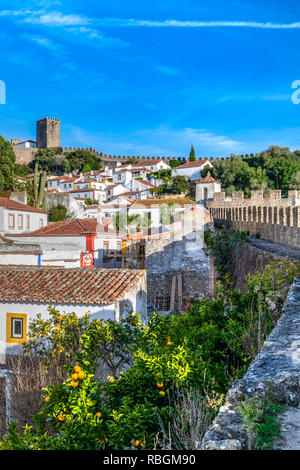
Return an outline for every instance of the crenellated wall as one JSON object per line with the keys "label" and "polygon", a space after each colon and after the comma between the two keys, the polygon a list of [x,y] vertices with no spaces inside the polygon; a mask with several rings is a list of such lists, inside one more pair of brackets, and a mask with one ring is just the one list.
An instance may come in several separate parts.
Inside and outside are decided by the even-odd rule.
{"label": "crenellated wall", "polygon": [[300,191],[296,190],[288,191],[288,197],[282,197],[281,190],[272,190],[268,198],[263,198],[263,191],[251,191],[251,198],[244,198],[244,192],[234,192],[231,197],[226,197],[224,192],[214,194],[214,200],[208,203],[208,208],[216,227],[225,226],[240,231],[249,231],[251,235],[259,235],[261,238],[296,248],[300,248]]}

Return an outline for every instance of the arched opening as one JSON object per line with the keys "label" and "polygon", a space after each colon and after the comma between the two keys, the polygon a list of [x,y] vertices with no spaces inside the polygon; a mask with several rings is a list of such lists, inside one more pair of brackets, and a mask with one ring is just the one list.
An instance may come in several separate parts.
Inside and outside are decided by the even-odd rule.
{"label": "arched opening", "polygon": [[206,200],[208,199],[208,189],[206,188],[204,188],[203,193],[203,199]]}

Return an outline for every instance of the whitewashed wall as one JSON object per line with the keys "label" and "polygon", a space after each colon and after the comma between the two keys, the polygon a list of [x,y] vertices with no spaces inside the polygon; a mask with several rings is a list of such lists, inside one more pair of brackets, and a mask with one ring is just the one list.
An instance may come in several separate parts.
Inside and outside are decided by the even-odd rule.
{"label": "whitewashed wall", "polygon": [[194,167],[176,168],[176,167],[172,169],[172,177],[181,176],[186,176],[193,180],[202,178],[201,173],[202,169],[207,166],[212,167],[211,163],[208,161],[201,166]]}
{"label": "whitewashed wall", "polygon": [[[29,232],[36,230],[40,228],[40,220],[44,221],[43,222],[43,227],[47,226],[47,214],[41,213],[23,211],[17,210],[13,210],[7,209],[3,207],[0,207],[0,233],[17,233],[15,234]],[[15,225],[14,229],[9,228],[9,214],[14,215],[15,219]],[[18,224],[18,218],[19,214],[23,216],[23,228],[19,229]],[[27,214],[30,218],[30,222],[29,229],[27,229]]]}
{"label": "whitewashed wall", "polygon": [[[49,305],[34,303],[10,303],[0,302],[0,357],[6,354],[17,354],[22,346],[18,344],[10,343],[6,343],[6,321],[7,313],[16,313],[27,314],[27,328],[29,329],[30,322],[40,313],[43,319],[49,318],[49,313],[48,309]],[[115,320],[116,304],[108,305],[93,305],[71,304],[69,305],[53,304],[56,309],[63,314],[75,312],[79,317],[83,317],[87,311],[91,313],[91,319],[101,319],[108,320],[108,319]]]}

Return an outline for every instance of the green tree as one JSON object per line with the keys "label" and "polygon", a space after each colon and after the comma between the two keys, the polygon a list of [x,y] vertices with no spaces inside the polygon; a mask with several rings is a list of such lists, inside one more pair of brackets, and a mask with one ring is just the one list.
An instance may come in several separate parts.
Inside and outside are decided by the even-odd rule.
{"label": "green tree", "polygon": [[191,145],[191,148],[189,156],[189,161],[191,162],[196,161],[196,157],[195,152],[193,145]]}
{"label": "green tree", "polygon": [[71,152],[66,155],[66,159],[70,165],[70,171],[82,171],[82,172],[101,169],[101,166],[99,157],[86,150],[78,150]]}
{"label": "green tree", "polygon": [[49,214],[49,221],[52,222],[62,221],[67,220],[68,210],[63,204],[58,203],[58,204],[50,209]]}
{"label": "green tree", "polygon": [[[233,155],[229,158],[224,160],[216,159],[213,162],[212,176],[222,183],[222,188],[227,195],[231,195],[233,191],[244,191],[248,198],[251,190],[262,189],[265,193],[271,189],[280,189],[284,191],[298,188],[297,175],[300,170],[300,151],[291,152],[288,147],[270,146],[268,149],[253,157],[242,158],[241,156]],[[206,176],[208,169],[204,168],[202,171],[203,176]]]}
{"label": "green tree", "polygon": [[189,189],[189,183],[185,178],[184,176],[176,176],[173,180],[173,182],[169,189],[169,192],[172,194],[177,194],[186,193]]}
{"label": "green tree", "polygon": [[48,174],[52,173],[56,174],[56,172],[60,173],[61,171],[60,167],[62,163],[58,163],[58,154],[63,162],[63,156],[62,149],[59,147],[55,148],[39,149],[33,161],[29,165],[30,169],[34,169],[37,163],[39,170],[44,171]]}
{"label": "green tree", "polygon": [[181,165],[183,163],[176,159],[171,159],[169,163],[170,163],[171,168],[174,168]]}
{"label": "green tree", "polygon": [[10,190],[13,188],[14,178],[14,167],[16,158],[10,143],[1,136],[0,137],[0,191],[6,190]]}

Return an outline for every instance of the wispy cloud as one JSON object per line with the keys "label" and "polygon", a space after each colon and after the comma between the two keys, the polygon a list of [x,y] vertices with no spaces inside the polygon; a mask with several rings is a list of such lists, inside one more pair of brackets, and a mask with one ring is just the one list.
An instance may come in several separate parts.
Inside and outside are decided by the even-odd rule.
{"label": "wispy cloud", "polygon": [[186,156],[189,151],[192,142],[197,154],[203,156],[208,156],[212,155],[225,156],[235,152],[239,152],[243,143],[229,137],[217,134],[208,130],[188,128],[175,129],[166,124],[155,128],[147,129],[143,129],[133,132],[125,134],[107,133],[90,133],[79,127],[71,125],[67,126],[70,134],[68,138],[72,145],[85,146],[92,146],[108,154],[114,154],[125,155],[125,154],[146,156],[150,155],[171,156]]}
{"label": "wispy cloud", "polygon": [[21,9],[22,10],[0,10],[0,16],[9,16],[24,17],[23,21],[32,24],[42,24],[50,26],[61,26],[90,25],[106,27],[117,27],[121,28],[134,27],[165,28],[216,28],[220,27],[235,28],[249,28],[272,29],[300,29],[300,21],[288,23],[281,23],[269,21],[237,21],[225,20],[217,21],[195,20],[188,20],[184,21],[175,19],[158,20],[154,20],[130,18],[120,18],[112,17],[98,18],[59,11],[53,11]]}
{"label": "wispy cloud", "polygon": [[58,11],[32,10],[0,10],[0,17],[7,17],[25,25],[34,27],[55,28],[64,32],[85,40],[89,40],[89,44],[100,46],[129,46],[127,42],[115,37],[107,36],[97,29],[97,25],[94,19],[81,15],[66,13]]}
{"label": "wispy cloud", "polygon": [[228,27],[251,28],[274,29],[300,29],[300,22],[286,23],[263,22],[251,21],[191,21],[169,20],[146,20],[136,19],[105,18],[101,19],[96,19],[97,24],[102,26],[127,27],[135,27],[174,28],[205,28]]}

